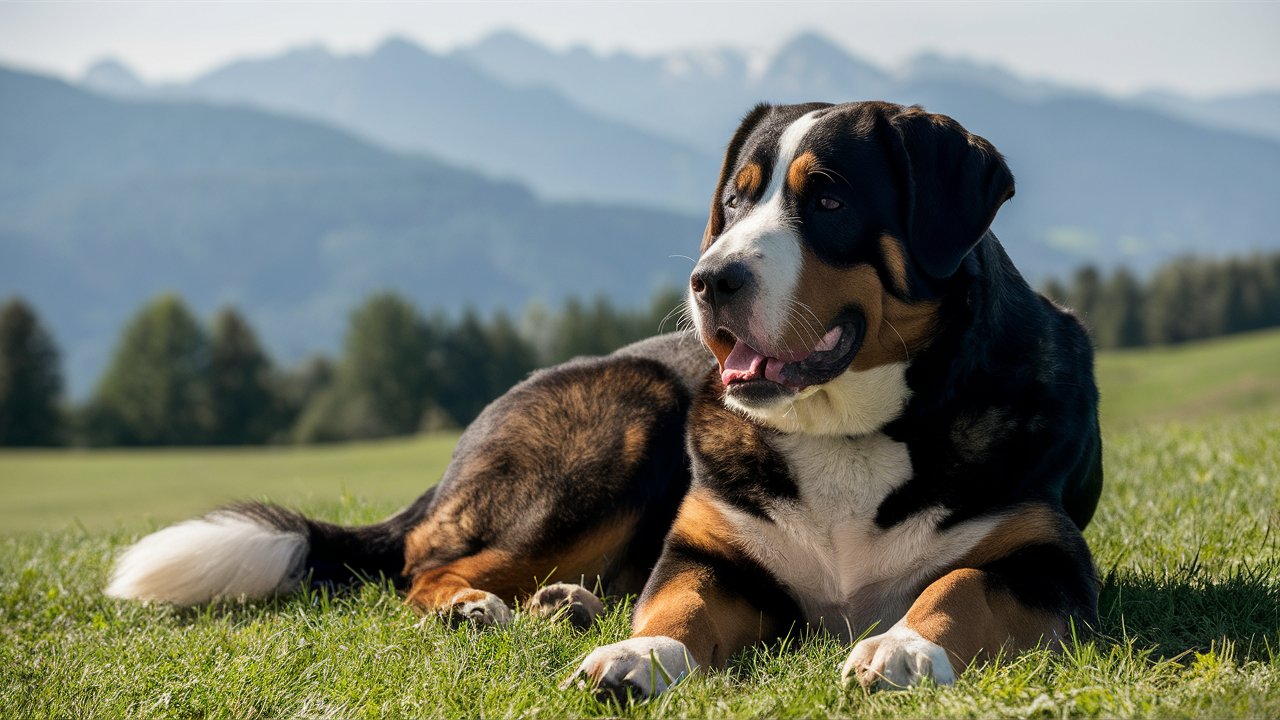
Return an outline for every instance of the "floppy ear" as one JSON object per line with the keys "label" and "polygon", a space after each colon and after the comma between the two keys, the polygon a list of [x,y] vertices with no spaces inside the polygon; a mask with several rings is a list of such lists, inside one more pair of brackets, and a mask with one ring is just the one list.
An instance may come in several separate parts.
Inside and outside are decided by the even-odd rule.
{"label": "floppy ear", "polygon": [[713,239],[721,233],[724,227],[724,211],[721,201],[721,193],[730,174],[736,166],[743,146],[751,133],[772,108],[769,104],[762,103],[757,105],[745,116],[728,145],[711,202],[709,218],[700,247],[700,254],[705,252]]}
{"label": "floppy ear", "polygon": [[914,105],[890,120],[897,130],[905,159],[908,194],[907,228],[909,249],[916,263],[932,278],[943,279],[954,274],[965,257],[984,236],[1001,205],[1014,194],[1014,178],[999,152],[985,139],[967,132],[960,124],[946,116],[928,113]]}

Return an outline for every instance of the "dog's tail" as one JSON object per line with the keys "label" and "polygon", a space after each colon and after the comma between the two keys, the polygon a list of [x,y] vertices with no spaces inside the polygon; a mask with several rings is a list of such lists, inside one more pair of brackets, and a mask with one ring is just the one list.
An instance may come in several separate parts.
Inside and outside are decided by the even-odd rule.
{"label": "dog's tail", "polygon": [[400,585],[403,581],[405,535],[422,519],[435,491],[433,487],[410,507],[383,522],[363,527],[345,527],[307,518],[301,514],[276,506],[257,503],[236,504],[165,528],[144,537],[118,556],[105,594],[112,597],[190,606],[221,599],[256,599],[296,590],[309,581],[312,585],[341,586],[376,578],[380,574]]}

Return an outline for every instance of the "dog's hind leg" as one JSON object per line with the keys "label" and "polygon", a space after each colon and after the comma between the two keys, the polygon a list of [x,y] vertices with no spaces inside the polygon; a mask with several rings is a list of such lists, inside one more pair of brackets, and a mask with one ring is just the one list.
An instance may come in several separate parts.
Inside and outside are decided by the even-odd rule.
{"label": "dog's hind leg", "polygon": [[688,399],[681,380],[662,364],[640,358],[621,356],[596,360],[579,360],[532,377],[489,406],[463,435],[431,505],[405,537],[403,576],[408,579],[407,603],[419,611],[484,625],[502,625],[510,617],[509,604],[528,604],[538,616],[558,616],[563,611],[577,624],[587,625],[603,607],[585,588],[567,589],[557,583],[576,583],[618,594],[639,591],[661,549],[662,539],[690,482],[682,432]]}
{"label": "dog's hind leg", "polygon": [[542,588],[529,599],[526,609],[532,616],[549,619],[565,619],[579,629],[587,629],[604,610],[602,601],[593,593],[581,585],[569,583],[556,583]]}
{"label": "dog's hind leg", "polygon": [[414,574],[406,598],[408,604],[421,613],[442,616],[452,624],[470,623],[482,627],[508,625],[513,614],[506,600],[518,598],[522,594],[516,566],[508,554],[489,549]]}
{"label": "dog's hind leg", "polygon": [[471,622],[481,626],[504,625],[510,620],[509,601],[524,603],[536,617],[553,617],[563,612],[576,626],[587,627],[604,608],[595,595],[574,581],[602,581],[611,574],[612,559],[624,553],[636,525],[634,515],[627,514],[610,518],[591,530],[573,534],[556,545],[516,545],[513,551],[488,548],[449,561],[425,560],[407,572],[412,577],[405,601],[420,612],[441,615],[453,622]]}

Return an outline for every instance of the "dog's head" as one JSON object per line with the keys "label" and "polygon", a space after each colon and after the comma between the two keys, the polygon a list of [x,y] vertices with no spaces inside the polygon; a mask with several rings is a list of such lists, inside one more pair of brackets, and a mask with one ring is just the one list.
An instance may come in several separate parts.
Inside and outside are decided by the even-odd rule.
{"label": "dog's head", "polygon": [[690,288],[690,302],[698,332],[719,360],[727,405],[787,433],[858,434],[876,430],[900,413],[909,395],[904,373],[912,355],[926,346],[935,329],[941,291],[986,232],[1000,205],[1014,193],[1013,176],[994,147],[947,117],[887,103],[871,102],[840,105],[757,106],[745,119],[729,144]]}

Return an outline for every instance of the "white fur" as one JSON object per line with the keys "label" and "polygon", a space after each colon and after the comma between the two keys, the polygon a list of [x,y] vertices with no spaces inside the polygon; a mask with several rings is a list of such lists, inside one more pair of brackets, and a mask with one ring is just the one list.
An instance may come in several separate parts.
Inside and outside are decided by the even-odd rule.
{"label": "white fur", "polygon": [[864,371],[849,370],[825,384],[812,386],[768,406],[762,407],[739,403],[730,395],[726,397],[726,405],[744,414],[757,422],[785,433],[798,433],[833,436],[861,435],[876,432],[902,412],[911,394],[905,376],[908,365],[904,363],[889,363]]}
{"label": "white fur", "polygon": [[876,685],[886,689],[905,689],[920,683],[927,678],[940,685],[953,683],[957,676],[944,647],[926,639],[901,621],[884,633],[867,638],[855,645],[842,669],[842,679],[846,684],[856,679],[868,687]]}
{"label": "white fur", "polygon": [[771,441],[787,460],[800,494],[797,501],[778,501],[769,508],[767,520],[720,502],[716,505],[735,527],[738,544],[789,589],[808,621],[850,641],[875,623],[892,623],[904,615],[922,585],[974,547],[1000,520],[994,517],[971,520],[939,532],[938,525],[947,513],[940,507],[929,508],[886,530],[875,524],[875,515],[884,498],[913,475],[907,447],[881,433],[852,437],[833,437],[796,434],[775,436]]}
{"label": "white fur", "polygon": [[266,597],[298,586],[308,544],[301,534],[283,532],[231,513],[221,513],[173,525],[146,536],[128,549],[117,559],[106,594],[117,598],[170,603],[182,606],[196,605],[218,599],[249,599]]}
{"label": "white fur", "polygon": [[620,691],[630,686],[640,699],[652,697],[666,690],[694,671],[698,666],[683,643],[669,637],[658,636],[654,637],[637,637],[597,648],[588,655],[574,674],[564,682],[565,687],[575,682],[584,687],[590,678],[597,678],[595,689]]}
{"label": "white fur", "polygon": [[[749,310],[751,336],[754,342],[767,343],[767,347],[756,347],[762,354],[777,353],[783,350],[778,344],[788,329],[791,316],[790,300],[798,283],[802,264],[802,240],[788,216],[783,201],[786,175],[804,137],[817,120],[815,111],[796,119],[782,134],[771,177],[759,203],[729,228],[703,256],[699,263],[720,264],[734,261],[745,263],[760,283]],[[700,314],[695,313],[695,322],[701,322]]]}

